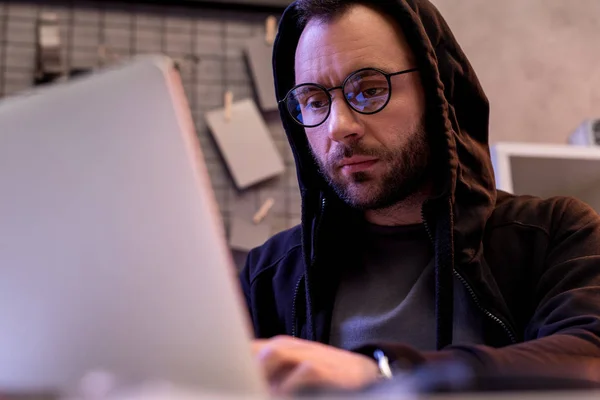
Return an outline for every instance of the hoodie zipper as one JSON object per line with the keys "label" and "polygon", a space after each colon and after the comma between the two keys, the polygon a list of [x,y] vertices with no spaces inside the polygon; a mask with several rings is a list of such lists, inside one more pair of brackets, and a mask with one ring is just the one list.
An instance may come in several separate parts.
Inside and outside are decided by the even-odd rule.
{"label": "hoodie zipper", "polygon": [[296,311],[296,304],[298,292],[302,281],[304,278],[304,274],[302,274],[295,287],[293,299],[292,316],[292,329],[291,336],[296,338],[297,334],[297,330]]}
{"label": "hoodie zipper", "polygon": [[[297,337],[297,323],[296,319],[297,299],[298,294],[301,282],[305,278],[305,274],[303,274],[298,281],[295,288],[294,292],[292,314],[292,323],[293,321],[292,330],[292,337]],[[321,201],[321,210],[315,231],[315,237],[313,243],[313,246],[316,242],[317,236],[320,229],[322,219],[326,203],[326,199],[324,196]],[[311,269],[316,263],[316,249],[315,251],[315,258],[311,262]],[[307,307],[309,306],[307,303]]]}
{"label": "hoodie zipper", "polygon": [[509,338],[512,343],[513,344],[517,343],[516,337],[506,323],[503,322],[500,318],[496,316],[484,307],[482,305],[477,297],[475,293],[467,281],[455,270],[452,270],[454,274],[465,287],[469,293],[471,297],[477,306],[486,316],[492,320],[497,324],[500,325]]}
{"label": "hoodie zipper", "polygon": [[[502,329],[507,335],[510,340],[513,344],[517,343],[516,336],[508,326],[507,324],[503,322],[500,318],[495,315],[483,306],[479,300],[476,294],[470,285],[455,268],[452,273],[458,278],[462,285],[466,288],[472,299],[480,311],[487,317],[493,321],[502,328]],[[431,232],[425,217],[423,210],[422,209],[421,214],[424,226],[427,233],[432,244],[435,244],[435,240]]]}
{"label": "hoodie zipper", "polygon": [[[315,237],[313,242],[314,248],[318,242],[318,237],[320,230],[321,225],[323,218],[325,208],[326,204],[326,199],[323,195],[323,197],[321,201],[321,208],[319,216],[319,220],[317,221],[317,225],[315,231]],[[316,263],[316,257],[317,253],[315,247],[314,252],[315,256],[313,260],[311,262],[311,267],[315,265]]]}

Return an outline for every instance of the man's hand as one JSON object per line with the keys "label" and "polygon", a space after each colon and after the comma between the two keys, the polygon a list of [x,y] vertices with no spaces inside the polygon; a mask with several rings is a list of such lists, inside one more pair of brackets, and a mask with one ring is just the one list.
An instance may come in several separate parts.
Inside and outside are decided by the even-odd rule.
{"label": "man's hand", "polygon": [[345,390],[358,390],[378,380],[379,370],[375,361],[365,356],[338,349],[330,346],[285,336],[279,336],[268,340],[254,340],[253,345],[253,352],[263,370],[270,385],[272,392],[277,395],[288,394],[304,389],[315,388],[327,388]]}

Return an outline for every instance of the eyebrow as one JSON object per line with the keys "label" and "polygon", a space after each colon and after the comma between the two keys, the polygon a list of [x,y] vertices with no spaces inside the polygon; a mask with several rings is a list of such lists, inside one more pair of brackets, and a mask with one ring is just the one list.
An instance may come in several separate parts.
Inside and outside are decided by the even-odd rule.
{"label": "eyebrow", "polygon": [[[384,66],[375,64],[371,64],[371,65],[359,67],[354,69],[350,72],[346,74],[343,80],[337,85],[333,86],[334,87],[341,86],[343,82],[347,77],[360,70],[368,68],[372,68],[377,69],[383,71],[387,73],[392,73],[389,71],[396,71],[388,66]],[[329,86],[322,83],[318,80],[314,81],[307,81],[299,83],[295,83],[295,85],[312,84],[317,84],[327,88]],[[406,67],[404,68],[408,69],[411,67]],[[399,72],[402,69],[398,69]]]}
{"label": "eyebrow", "polygon": [[[297,89],[297,95],[305,95],[309,93],[317,91],[316,89],[312,88],[309,86],[303,86]],[[309,82],[308,82],[307,84],[313,84]]]}

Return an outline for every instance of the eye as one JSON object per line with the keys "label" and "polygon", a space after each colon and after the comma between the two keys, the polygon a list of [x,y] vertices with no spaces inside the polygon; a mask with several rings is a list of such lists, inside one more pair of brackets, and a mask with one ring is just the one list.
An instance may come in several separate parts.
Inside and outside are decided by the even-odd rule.
{"label": "eye", "polygon": [[329,103],[329,98],[324,92],[319,90],[319,91],[308,93],[302,97],[300,102],[303,109],[314,112],[322,110],[327,108]]}
{"label": "eye", "polygon": [[327,103],[321,99],[309,99],[305,106],[305,108],[306,108],[310,110],[318,110],[327,106]]}
{"label": "eye", "polygon": [[388,88],[386,87],[374,87],[366,89],[365,89],[361,92],[364,98],[369,98],[375,97],[379,96],[384,95],[387,93]]}
{"label": "eye", "polygon": [[362,77],[349,82],[346,87],[347,90],[346,95],[349,100],[359,103],[370,101],[385,101],[385,100],[389,94],[389,90],[388,83],[384,76],[369,76],[367,77]]}

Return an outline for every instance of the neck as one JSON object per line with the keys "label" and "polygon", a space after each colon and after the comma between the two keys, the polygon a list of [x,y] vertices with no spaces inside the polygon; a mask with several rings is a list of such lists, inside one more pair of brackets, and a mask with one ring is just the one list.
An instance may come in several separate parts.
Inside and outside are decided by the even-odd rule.
{"label": "neck", "polygon": [[383,226],[398,226],[418,224],[422,223],[422,216],[421,211],[423,203],[429,196],[429,190],[422,190],[389,207],[380,209],[365,211],[365,219],[370,223]]}

